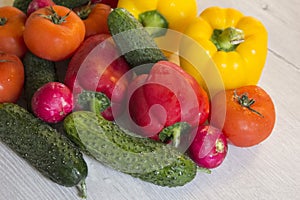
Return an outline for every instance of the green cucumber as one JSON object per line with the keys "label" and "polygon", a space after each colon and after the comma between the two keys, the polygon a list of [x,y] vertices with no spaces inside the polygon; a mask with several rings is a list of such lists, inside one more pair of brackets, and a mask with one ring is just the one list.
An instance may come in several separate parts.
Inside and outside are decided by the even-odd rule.
{"label": "green cucumber", "polygon": [[68,8],[71,8],[72,9],[83,5],[89,2],[91,0],[53,0],[54,3],[58,5],[64,6]]}
{"label": "green cucumber", "polygon": [[36,118],[33,115],[23,108],[16,104],[10,103],[2,103],[0,106],[0,140],[9,147],[46,177],[58,184],[68,187],[76,186],[84,181],[87,175],[87,165],[82,154],[76,146],[65,136],[61,134],[47,124]]}
{"label": "green cucumber", "polygon": [[22,11],[26,14],[27,14],[27,10],[29,5],[32,0],[14,0],[12,5]]}
{"label": "green cucumber", "polygon": [[[90,0],[53,0],[54,3],[58,5],[64,6],[72,9],[80,6],[85,4]],[[14,0],[13,2],[13,6],[19,9],[25,13],[27,13],[27,10],[29,5],[32,0]]]}
{"label": "green cucumber", "polygon": [[116,8],[108,15],[108,24],[110,32],[117,46],[120,50],[122,54],[131,67],[134,67],[146,64],[152,64],[162,60],[167,60],[162,51],[159,49],[154,40],[140,22],[129,12],[123,8]]}
{"label": "green cucumber", "polygon": [[133,136],[133,133],[128,134],[125,130],[121,129],[118,125],[113,122],[104,119],[101,115],[88,111],[75,111],[66,117],[64,121],[64,125],[67,136],[82,149],[86,153],[102,163],[114,169],[141,179],[158,185],[172,187],[181,186],[191,181],[196,176],[196,165],[189,157],[181,153],[171,145],[167,145],[150,139]]}
{"label": "green cucumber", "polygon": [[34,94],[40,87],[49,82],[59,81],[56,73],[55,64],[54,62],[47,60],[41,58],[28,51],[25,55],[22,61],[24,66],[25,74],[25,84],[24,88],[25,92],[25,96],[27,103],[27,109],[31,111],[31,100]]}

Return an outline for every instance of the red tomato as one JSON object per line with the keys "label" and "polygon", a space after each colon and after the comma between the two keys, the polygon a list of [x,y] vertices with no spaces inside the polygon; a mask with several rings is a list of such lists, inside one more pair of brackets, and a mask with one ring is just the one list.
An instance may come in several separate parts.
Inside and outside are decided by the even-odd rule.
{"label": "red tomato", "polygon": [[85,32],[85,37],[87,37],[98,34],[109,34],[109,31],[107,21],[108,16],[111,11],[111,7],[109,5],[98,3],[100,4],[91,5],[89,4],[79,8],[75,10],[75,11],[78,15],[83,21],[85,25],[86,33]]}
{"label": "red tomato", "polygon": [[167,61],[159,61],[153,65],[149,73],[138,76],[129,86],[128,99],[128,108],[130,116],[129,117],[134,121],[130,124],[136,124],[139,131],[144,136],[155,137],[155,135],[159,134],[161,128],[170,126],[178,122],[186,122],[193,127],[202,124],[207,120],[209,113],[209,100],[207,94],[201,86],[197,83],[195,79],[186,73],[177,64]]}
{"label": "red tomato", "polygon": [[27,18],[25,13],[24,13],[20,10],[14,7],[10,6],[5,6],[0,8],[0,51],[2,51],[8,53],[17,55],[18,57],[22,57],[25,53],[27,51],[27,47],[26,46],[23,39],[23,33],[25,25],[25,22]]}
{"label": "red tomato", "polygon": [[21,93],[23,87],[24,81],[24,69],[23,65],[21,61],[16,55],[0,52],[0,101],[1,103],[6,102],[16,102],[18,99]]}
{"label": "red tomato", "polygon": [[38,10],[32,13],[28,18],[25,24],[24,36],[24,40],[29,50],[36,55],[42,58],[53,61],[59,61],[70,57],[75,51],[79,46],[84,39],[85,35],[85,27],[83,21],[78,17],[76,13],[67,8],[63,6],[55,5],[51,7],[45,7]]}
{"label": "red tomato", "polygon": [[212,100],[212,113],[225,113],[225,120],[223,114],[216,115],[211,122],[211,124],[221,129],[231,143],[236,146],[243,147],[249,147],[258,144],[266,139],[272,132],[275,122],[275,117],[276,117],[274,104],[270,96],[259,86],[251,85],[253,86],[246,86],[236,89],[228,90],[218,93]]}

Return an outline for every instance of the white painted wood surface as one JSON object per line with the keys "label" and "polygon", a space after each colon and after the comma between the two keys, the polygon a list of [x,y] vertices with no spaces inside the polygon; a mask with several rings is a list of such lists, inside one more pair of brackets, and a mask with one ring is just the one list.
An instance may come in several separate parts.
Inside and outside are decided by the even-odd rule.
{"label": "white painted wood surface", "polygon": [[[237,8],[247,15],[255,16],[263,22],[269,31],[269,50],[266,65],[259,83],[273,98],[276,106],[277,116],[275,128],[271,136],[264,142],[254,147],[244,149],[229,146],[229,153],[223,164],[209,175],[201,173],[190,183],[183,187],[170,189],[156,186],[117,172],[106,167],[86,157],[89,168],[89,174],[87,180],[88,200],[200,200],[230,199],[247,200],[293,200],[300,199],[300,134],[300,80],[300,47],[300,1],[296,0],[285,1],[281,0],[253,0],[249,1],[231,0],[202,0],[198,2],[199,12],[209,6],[213,5]],[[74,188],[68,188],[60,186],[44,178],[8,148],[0,143],[0,200],[74,200],[79,199]],[[11,0],[1,0],[0,6],[13,4]]]}

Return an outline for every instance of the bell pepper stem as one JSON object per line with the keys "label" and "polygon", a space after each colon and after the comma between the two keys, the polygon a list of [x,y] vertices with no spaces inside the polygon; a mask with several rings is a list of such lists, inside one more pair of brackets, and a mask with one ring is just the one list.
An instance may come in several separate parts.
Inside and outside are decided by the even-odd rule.
{"label": "bell pepper stem", "polygon": [[223,30],[214,30],[211,40],[216,46],[219,51],[223,51],[227,52],[235,50],[238,45],[243,42],[244,42],[244,32],[241,30],[236,28],[230,27],[227,28]]}
{"label": "bell pepper stem", "polygon": [[168,23],[165,17],[156,10],[152,10],[150,11],[146,11],[140,14],[139,13],[138,19],[144,27],[146,27],[149,34],[153,37],[159,37],[165,35],[167,31],[168,25]]}

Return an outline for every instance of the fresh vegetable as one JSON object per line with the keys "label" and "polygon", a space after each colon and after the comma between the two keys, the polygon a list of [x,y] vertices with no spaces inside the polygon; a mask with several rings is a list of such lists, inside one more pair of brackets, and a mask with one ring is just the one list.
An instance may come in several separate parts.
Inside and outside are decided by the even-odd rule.
{"label": "fresh vegetable", "polygon": [[85,31],[86,29],[85,36],[86,38],[92,35],[101,34],[109,34],[108,26],[107,24],[107,20],[108,16],[111,11],[111,7],[108,5],[100,3],[92,5],[90,3],[88,4],[83,6],[75,9],[74,10],[77,14],[83,21],[85,25]]}
{"label": "fresh vegetable", "polygon": [[27,18],[25,14],[20,10],[14,7],[10,6],[2,6],[4,7],[0,7],[0,51],[2,51],[8,53],[17,55],[18,57],[22,57],[25,53],[27,50],[26,46],[23,39],[23,33],[25,25],[25,22]]}
{"label": "fresh vegetable", "polygon": [[[67,8],[62,6],[54,5],[55,6],[42,8],[36,11],[29,16],[25,24],[24,37],[25,44],[27,45],[28,49],[38,57],[52,61],[58,61],[63,60],[70,57],[76,50],[84,39],[85,35],[85,27],[83,22],[76,14],[76,13]],[[32,33],[37,33],[40,35],[38,37]]]}
{"label": "fresh vegetable", "polygon": [[155,0],[157,1],[149,0],[144,1],[134,0],[119,0],[118,7],[127,9],[137,19],[146,27],[150,27],[169,28],[173,30],[179,31],[183,31],[187,25],[197,14],[197,2],[194,0],[180,1],[182,0]]}
{"label": "fresh vegetable", "polygon": [[2,52],[0,52],[0,103],[7,102],[16,102],[19,98],[21,94],[24,83],[24,68],[22,63],[20,59],[15,55]]}
{"label": "fresh vegetable", "polygon": [[116,8],[118,3],[118,0],[91,0],[92,4],[102,3],[108,5],[112,7],[110,8]]}
{"label": "fresh vegetable", "polygon": [[25,73],[25,80],[24,91],[25,97],[27,104],[27,109],[32,112],[31,105],[31,100],[35,92],[41,87],[45,84],[49,82],[53,82],[58,81],[58,78],[56,73],[55,62],[54,62],[40,58],[35,55],[29,51],[28,51],[23,58],[22,62],[23,62]]}
{"label": "fresh vegetable", "polygon": [[126,9],[120,8],[116,8],[109,14],[108,19],[108,24],[110,32],[111,33],[116,44],[120,48],[121,53],[132,68],[138,66],[145,64],[152,64],[157,62],[161,60],[166,60],[166,58],[162,52],[157,46],[153,39],[143,27],[141,23],[130,13]]}
{"label": "fresh vegetable", "polygon": [[62,121],[73,109],[73,95],[70,89],[65,85],[59,82],[49,82],[44,85],[37,90],[34,94],[32,98],[31,106],[34,114],[38,117],[44,121],[48,123],[56,123]]}
{"label": "fresh vegetable", "polygon": [[154,137],[164,128],[172,125],[178,122],[185,122],[193,127],[203,123],[207,120],[209,112],[209,102],[207,94],[199,85],[193,77],[186,73],[177,65],[168,61],[161,61],[154,64],[149,73],[138,76],[129,86],[128,95],[128,116],[125,116],[132,119],[132,121],[128,123],[129,128],[133,127],[136,132],[140,133],[144,136],[150,137]]}
{"label": "fresh vegetable", "polygon": [[68,138],[58,132],[47,124],[36,118],[26,110],[16,104],[8,103],[0,104],[0,140],[13,150],[46,177],[58,184],[69,187],[75,186],[84,181],[87,175],[87,166],[81,153]]}
{"label": "fresh vegetable", "polygon": [[13,7],[15,7],[19,9],[24,13],[27,13],[27,9],[29,5],[32,0],[14,0],[13,3]]}
{"label": "fresh vegetable", "polygon": [[48,6],[52,6],[56,4],[51,0],[32,0],[29,4],[27,10],[27,16],[28,16],[33,12],[41,8],[47,7]]}
{"label": "fresh vegetable", "polygon": [[225,136],[221,130],[209,125],[203,125],[193,129],[191,134],[194,135],[194,139],[189,147],[188,152],[189,155],[196,164],[200,167],[211,169],[220,166],[224,160],[227,154],[228,149],[227,140]]}
{"label": "fresh vegetable", "polygon": [[[232,8],[210,7],[202,12],[194,21],[190,23],[184,32],[185,35],[195,40],[193,41],[201,46],[202,46],[214,62],[224,82],[225,89],[232,89],[248,85],[254,85],[258,82],[266,60],[268,35],[265,27],[260,21],[250,16],[245,16],[238,10]],[[195,77],[202,86],[207,87],[204,79],[207,77],[202,77],[201,73],[210,70],[203,66],[193,65],[182,57],[181,56],[180,63],[184,70]],[[188,40],[182,40],[180,50],[180,55],[184,54],[188,54],[196,58],[200,56],[199,51],[196,51],[195,46],[197,45],[191,45]]]}
{"label": "fresh vegetable", "polygon": [[55,4],[63,6],[71,9],[84,5],[90,1],[88,0],[53,0]]}
{"label": "fresh vegetable", "polygon": [[103,111],[104,117],[107,119],[113,120],[115,114],[117,115],[122,108],[121,102],[122,103],[130,77],[124,74],[129,71],[129,66],[123,57],[119,53],[117,48],[111,36],[107,34],[96,34],[98,35],[91,36],[84,41],[71,59],[69,63],[64,82],[73,92],[76,102],[77,95],[81,93],[84,90],[100,92],[104,93],[112,102],[111,102],[114,107],[115,113],[114,113],[110,106],[107,111]]}
{"label": "fresh vegetable", "polygon": [[66,132],[69,138],[86,152],[97,160],[106,165],[120,171],[141,179],[158,185],[172,187],[184,185],[192,180],[196,174],[196,166],[193,161],[173,147],[162,143],[156,142],[150,139],[133,136],[134,133],[129,133],[120,128],[116,123],[106,120],[100,115],[87,111],[76,111],[67,116],[64,122]]}
{"label": "fresh vegetable", "polygon": [[258,86],[253,85],[249,86],[244,86],[239,88],[220,92],[213,98],[211,103],[212,107],[212,112],[218,113],[211,122],[212,125],[221,129],[231,143],[236,146],[243,147],[248,147],[256,145],[265,140],[272,132],[275,122],[276,115],[273,101],[266,91]]}
{"label": "fresh vegetable", "polygon": [[[87,3],[90,0],[53,0],[53,2],[57,5],[66,6],[64,7],[70,8],[72,9],[83,5]],[[13,2],[13,6],[19,9],[25,13],[27,13],[28,7],[32,0],[14,0]]]}

